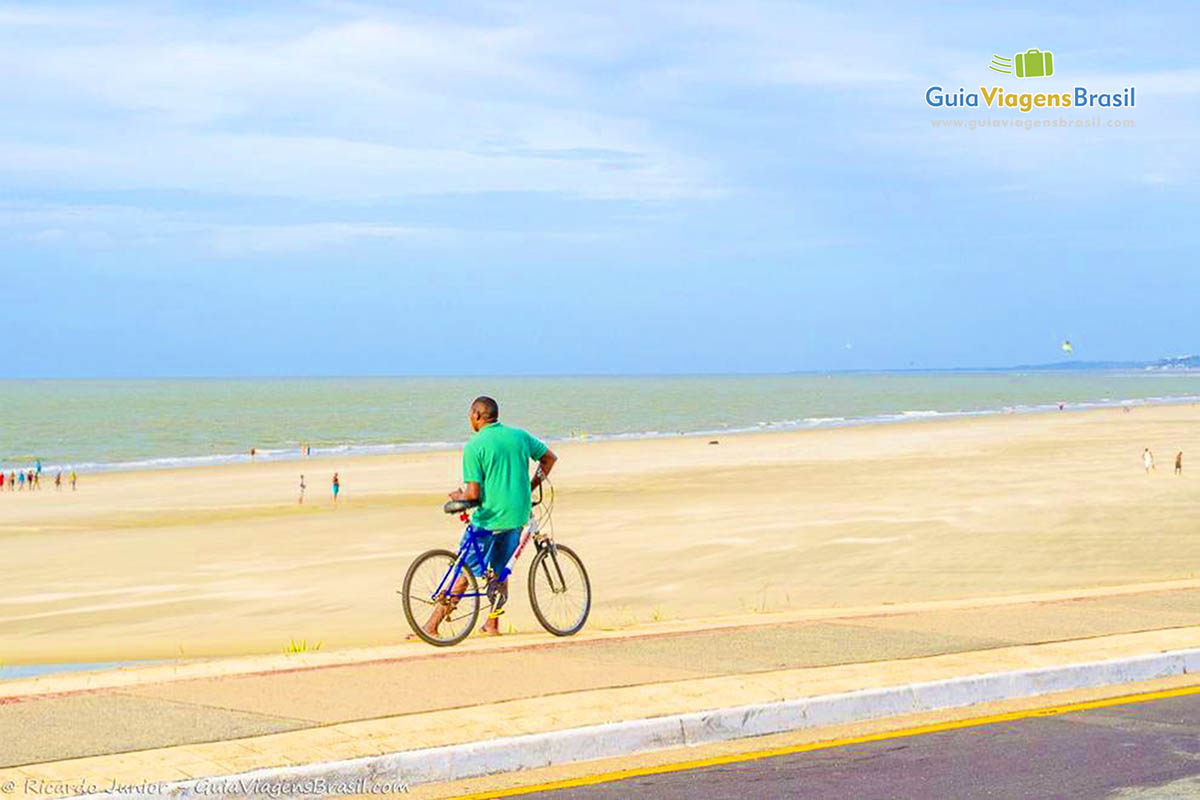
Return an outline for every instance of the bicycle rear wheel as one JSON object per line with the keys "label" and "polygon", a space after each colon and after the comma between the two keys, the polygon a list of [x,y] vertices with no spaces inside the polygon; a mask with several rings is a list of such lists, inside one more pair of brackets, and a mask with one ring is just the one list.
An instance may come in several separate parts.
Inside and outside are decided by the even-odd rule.
{"label": "bicycle rear wheel", "polygon": [[590,612],[591,600],[590,580],[581,561],[574,551],[563,545],[550,545],[540,550],[531,563],[528,579],[528,590],[533,610],[538,620],[545,629],[556,636],[568,636],[577,633],[584,625]]}
{"label": "bicycle rear wheel", "polygon": [[[414,561],[406,573],[401,591],[405,615],[414,633],[423,640],[435,646],[453,646],[468,637],[474,627],[481,611],[476,578],[465,567],[459,571],[458,587],[452,594],[467,596],[451,597],[451,573],[458,554],[440,549],[425,552]],[[424,627],[437,614],[442,614],[441,622],[435,627],[437,634],[430,634]]]}

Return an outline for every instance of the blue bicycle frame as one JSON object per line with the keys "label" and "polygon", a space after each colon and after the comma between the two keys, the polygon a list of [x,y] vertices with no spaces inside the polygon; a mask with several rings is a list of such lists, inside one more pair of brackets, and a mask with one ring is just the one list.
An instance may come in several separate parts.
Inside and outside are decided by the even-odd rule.
{"label": "blue bicycle frame", "polygon": [[[531,536],[537,531],[536,521],[532,520],[522,530],[520,542],[510,558],[498,575],[489,578],[488,575],[476,576],[481,580],[487,578],[488,582],[482,591],[456,593],[452,591],[463,571],[469,568],[465,565],[469,554],[474,556],[475,563],[482,565],[485,563],[485,554],[482,542],[485,537],[492,536],[491,532],[475,530],[471,530],[466,542],[457,554],[454,562],[436,589],[431,599],[436,602],[438,598],[459,599],[466,597],[490,597],[489,589],[494,585],[499,586],[511,575],[515,562],[522,552]],[[464,513],[459,517],[465,522],[469,522],[469,517]]]}

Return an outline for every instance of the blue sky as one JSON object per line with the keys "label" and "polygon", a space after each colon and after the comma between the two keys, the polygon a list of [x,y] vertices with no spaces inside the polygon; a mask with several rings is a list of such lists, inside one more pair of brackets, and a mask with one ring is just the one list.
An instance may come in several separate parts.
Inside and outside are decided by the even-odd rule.
{"label": "blue sky", "polygon": [[[713,372],[982,365],[1058,360],[1061,338],[1075,341],[1078,359],[1140,358],[1200,350],[1197,201],[1200,68],[1194,49],[1200,14],[1193,3],[1000,5],[723,2],[457,3],[441,11],[426,3],[0,3],[0,329],[7,333],[0,375],[190,375]],[[923,95],[932,86],[1048,91],[1137,89],[1137,108],[1102,115],[1136,122],[1130,130],[933,129],[932,119],[1016,119],[1018,113],[930,109]],[[987,71],[989,59],[1033,47],[1054,51],[1055,77],[1023,81]],[[1088,119],[1092,112],[1030,114]]]}

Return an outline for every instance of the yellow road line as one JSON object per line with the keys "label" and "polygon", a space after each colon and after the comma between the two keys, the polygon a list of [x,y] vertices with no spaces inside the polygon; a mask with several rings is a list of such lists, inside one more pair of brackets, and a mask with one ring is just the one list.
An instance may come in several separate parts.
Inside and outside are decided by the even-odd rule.
{"label": "yellow road line", "polygon": [[483,800],[599,784],[637,777],[696,769],[892,739],[908,737],[1036,717],[1059,715],[1079,711],[1146,702],[1200,693],[1200,685],[1185,687],[1068,704],[1038,709],[997,714],[866,735],[680,762],[663,765],[608,772],[596,775],[458,796],[452,800]]}

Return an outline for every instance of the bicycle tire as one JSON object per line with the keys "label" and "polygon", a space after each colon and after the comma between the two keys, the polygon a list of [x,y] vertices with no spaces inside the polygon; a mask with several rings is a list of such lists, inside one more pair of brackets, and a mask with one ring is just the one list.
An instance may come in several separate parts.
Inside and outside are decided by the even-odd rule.
{"label": "bicycle tire", "polygon": [[[466,568],[461,571],[468,579],[467,591],[469,595],[460,599],[456,609],[461,609],[464,603],[468,605],[464,612],[469,619],[469,623],[463,627],[462,631],[448,638],[435,637],[428,634],[417,620],[412,603],[413,595],[412,581],[420,568],[425,562],[436,558],[444,560],[445,568],[441,570],[442,575],[449,570],[457,558],[457,554],[448,550],[437,549],[426,551],[414,560],[406,573],[402,588],[402,598],[405,615],[410,626],[415,634],[424,641],[434,646],[445,647],[456,645],[468,637],[474,629],[480,613],[480,602],[476,577]],[[433,602],[431,598],[429,602],[431,607]],[[425,594],[418,588],[418,593]]]}
{"label": "bicycle tire", "polygon": [[[528,578],[528,591],[532,608],[540,624],[551,634],[562,637],[573,635],[583,628],[589,616],[592,598],[589,578],[583,563],[572,549],[563,545],[553,545],[541,549],[531,562]],[[568,627],[560,627],[550,621],[543,609],[543,602],[538,599],[539,577],[546,577],[545,589],[552,591],[553,582],[562,574],[561,561],[563,557],[577,568],[578,577],[582,579],[584,594],[584,600],[577,620]]]}

